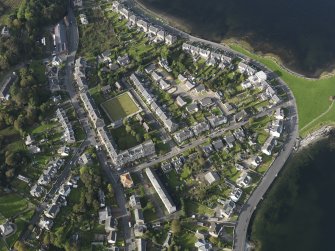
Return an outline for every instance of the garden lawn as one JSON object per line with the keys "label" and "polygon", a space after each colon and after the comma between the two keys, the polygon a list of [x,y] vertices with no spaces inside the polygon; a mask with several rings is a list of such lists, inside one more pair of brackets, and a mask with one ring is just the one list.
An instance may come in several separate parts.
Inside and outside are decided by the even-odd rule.
{"label": "garden lawn", "polygon": [[22,211],[28,208],[29,204],[29,203],[26,199],[19,196],[15,194],[1,194],[0,199],[0,212],[3,217],[8,218],[12,217],[13,216],[17,213]]}
{"label": "garden lawn", "polygon": [[[327,110],[330,105],[329,96],[335,95],[335,76],[316,80],[310,80],[291,74],[271,58],[257,55],[250,52],[236,44],[231,44],[230,47],[234,50],[239,52],[249,57],[258,61],[266,66],[280,76],[284,83],[285,81],[295,96],[298,108],[299,122],[299,128],[302,128],[314,119]],[[328,113],[319,119],[305,130],[299,132],[302,136],[306,135],[311,131],[322,125],[335,122],[335,109],[333,109]]]}
{"label": "garden lawn", "polygon": [[139,109],[137,105],[132,98],[128,92],[126,92],[101,104],[102,107],[110,119],[112,121],[116,121],[124,118],[139,111]]}

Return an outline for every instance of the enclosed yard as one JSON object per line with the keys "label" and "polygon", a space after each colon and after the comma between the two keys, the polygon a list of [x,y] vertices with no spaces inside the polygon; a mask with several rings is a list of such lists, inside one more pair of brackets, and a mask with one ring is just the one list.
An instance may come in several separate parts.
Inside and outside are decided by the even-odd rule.
{"label": "enclosed yard", "polygon": [[107,115],[111,121],[117,121],[140,111],[140,107],[138,106],[129,92],[126,92],[101,104],[102,108]]}

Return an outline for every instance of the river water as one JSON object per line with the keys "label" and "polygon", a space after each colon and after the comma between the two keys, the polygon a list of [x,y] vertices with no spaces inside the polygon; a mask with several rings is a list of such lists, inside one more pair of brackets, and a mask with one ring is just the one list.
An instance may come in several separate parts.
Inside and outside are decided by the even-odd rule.
{"label": "river water", "polygon": [[318,77],[323,71],[335,68],[335,0],[234,0],[138,0],[148,8],[162,14],[187,28],[192,34],[218,42],[228,38],[237,38],[247,41],[255,50],[265,53],[273,53],[279,56],[287,67],[299,73],[312,77]]}
{"label": "river water", "polygon": [[258,246],[257,250],[264,251],[331,251],[335,250],[334,244],[335,208],[334,194],[335,176],[335,138],[331,138],[321,141],[295,155],[286,165],[283,171],[271,188],[268,192],[265,199],[259,206],[251,227],[251,238]]}

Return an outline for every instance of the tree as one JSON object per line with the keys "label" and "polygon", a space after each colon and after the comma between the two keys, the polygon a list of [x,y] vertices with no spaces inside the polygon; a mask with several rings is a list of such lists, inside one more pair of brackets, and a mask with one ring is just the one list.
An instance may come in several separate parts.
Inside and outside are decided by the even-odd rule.
{"label": "tree", "polygon": [[20,241],[16,241],[14,245],[14,248],[18,251],[26,251],[27,249],[24,243]]}
{"label": "tree", "polygon": [[181,227],[179,219],[173,219],[171,223],[171,230],[174,235],[178,235],[176,234],[180,233],[181,229]]}

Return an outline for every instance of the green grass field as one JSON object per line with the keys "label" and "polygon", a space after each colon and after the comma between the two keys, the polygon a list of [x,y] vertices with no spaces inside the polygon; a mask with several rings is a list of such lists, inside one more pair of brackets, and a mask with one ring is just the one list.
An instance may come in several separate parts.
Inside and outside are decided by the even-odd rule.
{"label": "green grass field", "polygon": [[115,121],[122,119],[126,117],[139,111],[139,109],[137,105],[130,96],[131,95],[127,92],[126,92],[101,104],[102,107],[110,119],[110,120]]}
{"label": "green grass field", "polygon": [[322,78],[317,80],[310,80],[292,74],[280,66],[273,58],[254,54],[236,44],[229,45],[232,49],[260,62],[276,73],[285,81],[292,91],[296,99],[298,109],[299,121],[300,135],[305,136],[312,131],[323,125],[335,123],[335,108],[333,107],[328,113],[321,117],[316,121],[309,125],[308,124],[328,109],[331,104],[329,100],[329,96],[335,95],[335,77]]}
{"label": "green grass field", "polygon": [[[17,231],[12,235],[5,239],[8,246],[12,246],[18,238],[21,232],[28,223],[32,216],[34,212],[33,204],[29,203],[25,198],[20,196],[16,194],[8,194],[2,193],[0,196],[0,223],[4,223],[8,218],[15,217],[15,223],[17,227]],[[0,243],[0,250],[8,250],[4,248],[4,243]]]}

